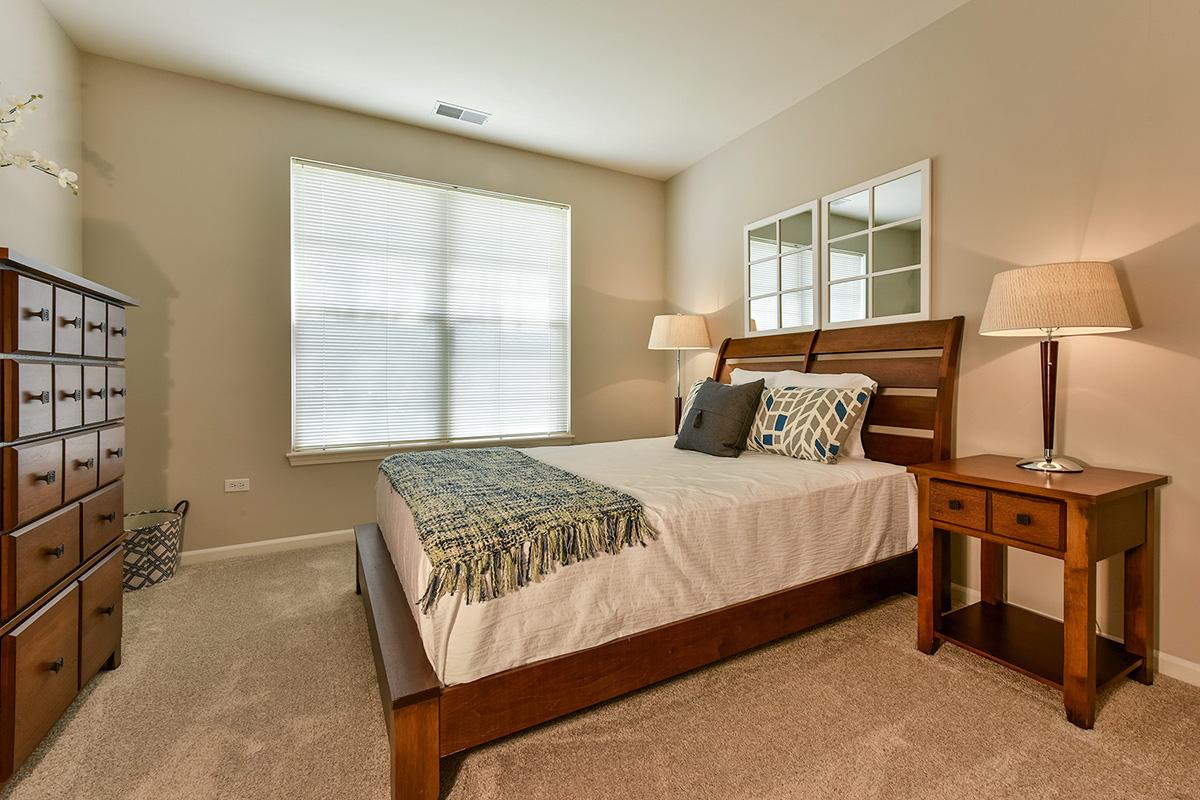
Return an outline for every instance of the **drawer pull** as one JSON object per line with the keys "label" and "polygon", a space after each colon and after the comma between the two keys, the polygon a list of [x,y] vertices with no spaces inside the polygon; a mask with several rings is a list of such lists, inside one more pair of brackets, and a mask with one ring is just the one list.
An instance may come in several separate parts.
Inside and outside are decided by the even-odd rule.
{"label": "drawer pull", "polygon": [[65,553],[65,544],[60,543],[58,546],[48,549],[46,553],[49,556],[56,558],[61,558]]}
{"label": "drawer pull", "polygon": [[110,616],[114,613],[115,609],[115,605],[109,605],[99,609],[100,613],[106,616]]}
{"label": "drawer pull", "polygon": [[51,401],[49,390],[38,393],[30,393],[29,401],[39,401],[45,405]]}
{"label": "drawer pull", "polygon": [[63,318],[62,322],[64,326],[70,326],[77,329],[81,327],[83,323],[82,317],[77,316],[73,318]]}
{"label": "drawer pull", "polygon": [[1016,515],[1016,520],[1017,524],[1024,526],[1028,526],[1032,524],[1032,520],[1031,516],[1027,514],[1022,513]]}
{"label": "drawer pull", "polygon": [[50,310],[47,308],[42,308],[36,311],[26,309],[26,317],[39,319],[42,321],[50,321]]}
{"label": "drawer pull", "polygon": [[127,390],[124,388],[113,388],[111,391],[114,396],[120,396],[125,397]]}
{"label": "drawer pull", "polygon": [[43,482],[47,484],[52,484],[56,482],[56,470],[51,470],[45,473],[35,476],[35,482]]}
{"label": "drawer pull", "polygon": [[109,512],[111,513],[100,515],[99,518],[101,521],[110,523],[116,520],[116,512]]}
{"label": "drawer pull", "polygon": [[89,330],[104,331],[105,327],[105,323],[101,322],[97,323],[94,322],[89,325]]}
{"label": "drawer pull", "polygon": [[109,457],[122,458],[124,454],[124,450],[122,446],[118,448],[108,450]]}
{"label": "drawer pull", "polygon": [[63,399],[78,401],[82,399],[82,389],[76,389],[69,392],[63,391],[62,395]]}
{"label": "drawer pull", "polygon": [[120,328],[112,328],[111,331],[112,335],[117,336],[125,337],[127,334],[127,328],[124,327]]}
{"label": "drawer pull", "polygon": [[58,673],[64,668],[65,662],[63,657],[59,657],[56,661],[52,662],[46,669],[55,673]]}
{"label": "drawer pull", "polygon": [[78,469],[87,470],[93,469],[95,465],[95,459],[91,457],[84,460],[77,460],[76,463]]}
{"label": "drawer pull", "polygon": [[103,389],[97,389],[89,388],[87,392],[87,397],[103,397],[104,395]]}
{"label": "drawer pull", "polygon": [[954,510],[962,510],[963,506],[962,501],[956,499],[952,499],[948,501],[948,505],[949,509]]}

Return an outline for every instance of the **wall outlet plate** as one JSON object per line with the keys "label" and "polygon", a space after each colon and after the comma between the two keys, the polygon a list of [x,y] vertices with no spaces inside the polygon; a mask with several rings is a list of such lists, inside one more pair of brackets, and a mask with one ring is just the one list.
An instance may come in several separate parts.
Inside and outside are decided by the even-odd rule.
{"label": "wall outlet plate", "polygon": [[250,490],[250,478],[239,478],[235,479],[224,479],[224,490],[226,493],[233,492],[246,492]]}

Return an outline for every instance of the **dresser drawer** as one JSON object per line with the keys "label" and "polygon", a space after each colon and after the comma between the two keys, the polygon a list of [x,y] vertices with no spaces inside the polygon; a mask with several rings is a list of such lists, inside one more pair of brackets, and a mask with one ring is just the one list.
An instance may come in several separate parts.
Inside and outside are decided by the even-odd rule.
{"label": "dresser drawer", "polygon": [[6,349],[13,352],[32,353],[51,353],[53,341],[53,289],[50,284],[12,272],[4,272],[4,315],[6,319],[5,335]]}
{"label": "dresser drawer", "polygon": [[85,296],[83,302],[84,327],[83,332],[83,352],[85,356],[102,358],[106,357],[107,349],[107,304],[100,300]]}
{"label": "dresser drawer", "polygon": [[80,578],[81,629],[80,650],[80,687],[84,686],[104,665],[111,655],[119,651],[122,631],[123,547],[118,547]]}
{"label": "dresser drawer", "polygon": [[991,531],[998,535],[1059,550],[1064,549],[1064,506],[1060,502],[1001,492],[991,492]]}
{"label": "dresser drawer", "polygon": [[102,366],[83,366],[83,424],[95,424],[105,421],[107,415],[106,398],[107,394],[106,385],[106,368]]}
{"label": "dresser drawer", "polygon": [[123,476],[124,472],[125,450],[125,429],[123,425],[118,425],[99,430],[99,481],[102,486]]}
{"label": "dresser drawer", "polygon": [[72,505],[31,525],[4,536],[2,559],[3,585],[8,588],[0,600],[0,614],[7,619],[34,600],[43,592],[80,564],[79,505]]}
{"label": "dresser drawer", "polygon": [[125,369],[121,367],[107,367],[107,407],[106,419],[111,420],[122,419],[125,415],[126,385],[125,380]]}
{"label": "dresser drawer", "polygon": [[83,297],[80,293],[57,287],[54,290],[55,309],[54,342],[54,352],[60,355],[77,356],[82,354],[83,330],[84,325],[83,314]]}
{"label": "dresser drawer", "polygon": [[4,360],[4,375],[6,411],[4,425],[4,439],[9,440],[50,432],[53,428],[53,371],[52,365]]}
{"label": "dresser drawer", "polygon": [[126,312],[123,307],[109,304],[107,308],[107,320],[108,324],[107,335],[107,357],[113,359],[124,359],[126,349],[125,345],[127,335]]}
{"label": "dresser drawer", "polygon": [[6,678],[5,686],[14,690],[4,705],[0,721],[5,733],[0,738],[7,749],[0,756],[6,767],[20,763],[30,754],[78,693],[79,611],[79,591],[77,582],[70,587],[49,602],[0,641],[0,657]]}
{"label": "dresser drawer", "polygon": [[4,449],[4,528],[12,528],[33,520],[61,505],[63,496],[63,446],[61,438],[49,442],[15,445]]}
{"label": "dresser drawer", "polygon": [[930,485],[929,516],[934,519],[982,531],[987,529],[987,494],[986,490],[938,480],[931,480]]}
{"label": "dresser drawer", "polygon": [[81,559],[86,560],[123,533],[123,482],[118,482],[86,497],[81,502],[82,509],[81,530]]}
{"label": "dresser drawer", "polygon": [[82,367],[78,365],[59,365],[54,366],[55,396],[55,430],[64,430],[78,427],[83,424],[83,402]]}
{"label": "dresser drawer", "polygon": [[64,474],[63,497],[64,502],[70,502],[98,488],[99,459],[98,454],[98,432],[93,431],[64,438]]}

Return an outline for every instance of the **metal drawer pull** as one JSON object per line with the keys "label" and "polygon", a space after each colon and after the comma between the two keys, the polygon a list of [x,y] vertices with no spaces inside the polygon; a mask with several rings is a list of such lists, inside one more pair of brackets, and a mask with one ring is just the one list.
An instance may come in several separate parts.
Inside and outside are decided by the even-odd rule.
{"label": "metal drawer pull", "polygon": [[115,449],[110,449],[107,454],[111,457],[122,458],[124,454],[124,448],[117,448]]}
{"label": "metal drawer pull", "polygon": [[65,553],[65,544],[59,544],[57,547],[48,549],[46,554],[55,558],[61,558]]}
{"label": "metal drawer pull", "polygon": [[111,332],[114,336],[118,336],[125,337],[127,334],[127,328],[124,327],[120,328],[112,328]]}
{"label": "metal drawer pull", "polygon": [[98,323],[92,323],[88,326],[90,330],[103,331],[105,328],[105,323],[100,322]]}
{"label": "metal drawer pull", "polygon": [[47,308],[42,308],[36,311],[30,310],[26,310],[26,314],[27,318],[36,318],[42,321],[49,321],[50,317],[50,310]]}
{"label": "metal drawer pull", "polygon": [[63,391],[62,395],[63,399],[67,399],[75,401],[80,401],[82,398],[82,390],[78,389],[69,392]]}
{"label": "metal drawer pull", "polygon": [[43,482],[47,484],[53,484],[56,480],[56,470],[51,470],[45,473],[35,476],[35,482]]}
{"label": "metal drawer pull", "polygon": [[56,661],[53,662],[47,667],[48,671],[52,671],[58,673],[64,668],[65,662],[63,657],[59,657]]}
{"label": "metal drawer pull", "polygon": [[107,513],[109,514],[100,515],[100,520],[106,522],[114,522],[116,519],[116,513],[114,512]]}
{"label": "metal drawer pull", "polygon": [[30,401],[39,401],[44,404],[48,404],[51,400],[49,391],[43,391],[39,393],[30,393]]}
{"label": "metal drawer pull", "polygon": [[89,470],[94,468],[95,464],[95,459],[90,457],[85,460],[77,460],[77,467],[80,469]]}
{"label": "metal drawer pull", "polygon": [[113,388],[111,393],[115,396],[120,396],[125,397],[127,390],[124,388]]}
{"label": "metal drawer pull", "polygon": [[106,616],[110,616],[114,613],[115,609],[115,605],[109,605],[99,609],[101,614]]}
{"label": "metal drawer pull", "polygon": [[1032,520],[1030,515],[1021,513],[1016,515],[1016,520],[1017,524],[1024,526],[1032,525]]}
{"label": "metal drawer pull", "polygon": [[62,318],[63,325],[69,326],[73,327],[77,329],[81,327],[83,323],[82,317],[78,317],[71,318]]}
{"label": "metal drawer pull", "polygon": [[103,397],[104,393],[102,389],[96,389],[88,388],[88,397]]}
{"label": "metal drawer pull", "polygon": [[952,499],[948,501],[948,505],[949,509],[954,510],[962,510],[963,506],[962,502],[956,499]]}

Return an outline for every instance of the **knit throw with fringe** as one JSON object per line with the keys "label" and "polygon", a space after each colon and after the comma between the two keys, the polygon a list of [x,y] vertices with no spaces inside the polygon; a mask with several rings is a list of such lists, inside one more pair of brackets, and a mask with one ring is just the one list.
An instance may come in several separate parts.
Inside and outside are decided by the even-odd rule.
{"label": "knit throw with fringe", "polygon": [[513,449],[512,448],[452,449],[402,453],[386,458],[379,467],[411,510],[420,541],[433,569],[418,605],[428,615],[444,595],[462,594],[468,603],[497,598],[540,580],[557,569],[605,553],[615,555],[625,546],[644,545],[657,537],[645,520],[641,503],[627,494],[554,467]]}

